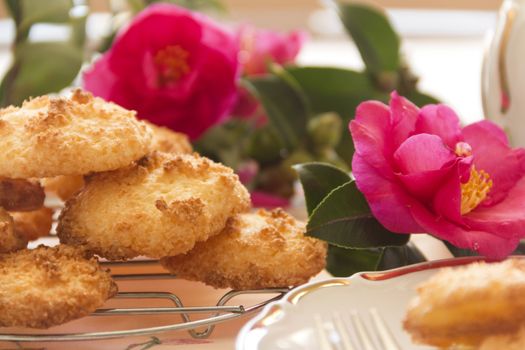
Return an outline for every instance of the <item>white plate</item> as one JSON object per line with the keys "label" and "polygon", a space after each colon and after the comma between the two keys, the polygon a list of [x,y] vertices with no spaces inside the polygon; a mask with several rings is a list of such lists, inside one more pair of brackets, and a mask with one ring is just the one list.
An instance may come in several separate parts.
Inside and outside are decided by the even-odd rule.
{"label": "white plate", "polygon": [[241,330],[237,338],[236,350],[258,350],[321,349],[314,325],[314,315],[318,314],[325,318],[331,317],[335,311],[342,313],[354,310],[360,313],[365,323],[370,323],[369,310],[374,307],[384,319],[402,349],[427,350],[432,348],[413,344],[409,336],[402,328],[402,323],[408,303],[416,293],[416,286],[434,274],[442,267],[463,265],[481,259],[478,257],[467,257],[429,262],[381,272],[362,272],[347,278],[338,278],[306,284],[291,291],[280,300],[266,306],[260,314],[246,324]]}

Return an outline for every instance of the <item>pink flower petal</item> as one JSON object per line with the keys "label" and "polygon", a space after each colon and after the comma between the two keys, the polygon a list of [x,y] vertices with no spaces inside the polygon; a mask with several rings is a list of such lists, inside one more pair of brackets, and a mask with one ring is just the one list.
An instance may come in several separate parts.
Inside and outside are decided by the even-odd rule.
{"label": "pink flower petal", "polygon": [[255,161],[251,160],[249,161],[243,162],[243,163],[239,165],[236,171],[237,175],[239,176],[239,180],[245,185],[246,185],[250,184],[257,174],[259,170],[259,164]]}
{"label": "pink flower petal", "polygon": [[456,160],[456,156],[443,142],[439,136],[427,134],[417,134],[406,139],[394,153],[394,159],[398,170],[403,174],[409,174],[437,170],[449,165]]}
{"label": "pink flower petal", "polygon": [[506,146],[510,146],[508,138],[504,130],[492,121],[487,120],[483,120],[478,122],[467,125],[463,130],[465,134],[465,130],[469,136],[470,141],[481,135],[490,134],[491,139],[494,139],[494,141],[498,141]]}
{"label": "pink flower petal", "polygon": [[467,158],[457,158],[455,162],[449,164],[438,170],[420,172],[405,175],[401,174],[396,174],[410,194],[423,204],[432,204],[433,211],[439,216],[443,216],[449,220],[462,225],[462,217],[460,212],[461,204],[461,191],[460,184],[462,179],[469,171],[472,161],[472,157]]}
{"label": "pink flower petal", "polygon": [[419,117],[416,124],[416,133],[425,133],[439,136],[450,149],[454,150],[456,143],[462,141],[462,137],[460,123],[459,119],[455,112],[449,107],[439,104],[441,105],[427,105],[420,110]]}
{"label": "pink flower petal", "polygon": [[263,29],[259,29],[249,25],[242,25],[237,31],[237,38],[241,49],[240,58],[245,74],[250,76],[259,75],[267,73],[267,68],[268,62],[275,62],[283,65],[294,61],[304,43],[307,39],[307,34],[302,31],[293,31],[287,34]]}
{"label": "pink flower petal", "polygon": [[242,119],[246,119],[253,116],[257,110],[260,104],[256,97],[251,94],[245,87],[239,86],[237,90],[238,92],[237,101],[232,111],[233,115]]}
{"label": "pink flower petal", "polygon": [[447,219],[458,224],[462,224],[461,207],[461,189],[457,166],[454,166],[454,169],[450,172],[447,180],[441,184],[440,188],[437,192],[432,202],[434,211],[438,216],[442,216]]}
{"label": "pink flower petal", "polygon": [[[210,127],[225,120],[228,116],[237,98],[237,83],[240,73],[240,66],[238,60],[238,45],[234,35],[203,15],[172,4],[155,4],[148,7],[134,18],[117,36],[111,49],[101,57],[84,76],[84,86],[94,94],[117,103],[126,108],[136,110],[139,118],[186,133],[194,140]],[[167,62],[156,62],[158,52],[164,52],[169,59],[173,54],[181,60],[166,66]]]}
{"label": "pink flower petal", "polygon": [[501,128],[489,121],[485,120],[466,126],[463,130],[463,134],[466,142],[471,145],[474,157],[474,163],[477,169],[486,171],[490,176],[493,181],[493,186],[488,197],[482,205],[490,206],[499,202],[505,198],[508,192],[516,183],[520,179],[525,175],[525,150],[521,148],[513,149],[509,147],[507,139]]}
{"label": "pink flower petal", "polygon": [[112,90],[115,85],[117,79],[109,67],[110,55],[104,55],[97,59],[94,63],[90,68],[83,73],[84,88],[90,91],[95,95],[104,98],[108,100],[111,95]]}
{"label": "pink flower petal", "polygon": [[[141,77],[138,73],[143,67],[137,66],[137,58],[142,56],[147,52],[155,53],[169,45],[177,45],[189,52],[193,52],[201,43],[201,38],[203,35],[203,27],[197,20],[193,13],[180,7],[167,4],[155,4],[138,14],[133,20],[131,24],[118,34],[110,51],[120,59],[111,61],[111,69],[119,75],[128,74],[135,71],[134,76]],[[190,56],[190,65],[194,65],[197,55]]]}
{"label": "pink flower petal", "polygon": [[473,229],[486,231],[505,238],[525,238],[525,177],[520,179],[514,187],[509,191],[508,195],[504,200],[493,206],[489,207],[479,207],[465,216],[464,220],[467,225]]}
{"label": "pink flower petal", "polygon": [[417,223],[423,228],[422,232],[426,232],[449,242],[459,248],[469,249],[489,258],[496,259],[502,259],[509,255],[518,245],[520,239],[511,239],[503,238],[487,232],[475,230],[467,230],[453,224],[447,220],[433,215],[419,203],[409,208]]}
{"label": "pink flower petal", "polygon": [[402,187],[393,182],[386,179],[381,176],[378,171],[366,162],[364,157],[355,153],[352,163],[352,171],[355,178],[358,189],[362,192],[370,206],[372,212],[375,218],[384,226],[391,231],[401,233],[422,232],[420,227],[413,219],[408,208],[417,201],[407,195]]}
{"label": "pink flower petal", "polygon": [[453,165],[451,165],[440,169],[408,174],[404,174],[398,173],[397,176],[401,182],[411,195],[417,198],[418,200],[427,202],[431,201],[444,182],[449,176]]}
{"label": "pink flower petal", "polygon": [[349,127],[355,147],[356,153],[365,158],[370,165],[377,169],[385,176],[392,176],[392,171],[388,161],[384,156],[388,149],[387,144],[390,122],[390,114],[387,106],[377,101],[362,102],[357,108],[355,119],[350,122]]}
{"label": "pink flower petal", "polygon": [[414,133],[416,123],[418,118],[419,110],[415,105],[405,98],[398,95],[398,94],[395,90],[391,95],[390,104],[391,116],[392,134],[390,135],[392,144],[391,143],[392,150],[396,150],[405,140],[407,138]]}
{"label": "pink flower petal", "polygon": [[109,67],[109,62],[111,58],[110,54],[106,54],[97,59],[89,69],[83,72],[83,87],[87,90],[93,93],[93,95],[118,104],[127,108],[127,101],[131,100],[139,102],[143,99],[138,95],[137,95],[135,90],[126,88],[123,83],[113,72]]}

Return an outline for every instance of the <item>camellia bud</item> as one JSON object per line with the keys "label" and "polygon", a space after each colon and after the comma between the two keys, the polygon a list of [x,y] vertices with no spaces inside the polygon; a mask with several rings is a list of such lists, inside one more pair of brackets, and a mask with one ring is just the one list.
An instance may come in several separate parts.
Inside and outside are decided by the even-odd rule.
{"label": "camellia bud", "polygon": [[334,113],[325,113],[313,118],[308,124],[308,131],[313,145],[315,149],[333,148],[339,144],[342,132],[342,121],[338,114]]}
{"label": "camellia bud", "polygon": [[297,149],[286,158],[283,162],[283,166],[288,167],[290,167],[297,164],[304,163],[312,162],[315,160],[313,155],[311,154],[307,151],[303,149]]}
{"label": "camellia bud", "polygon": [[376,79],[377,83],[378,86],[381,91],[391,91],[395,89],[398,85],[399,81],[399,76],[397,72],[388,71],[384,71],[376,75]]}
{"label": "camellia bud", "polygon": [[252,138],[248,147],[248,153],[250,157],[261,163],[270,163],[275,161],[280,158],[283,147],[282,143],[278,136],[273,129],[267,128],[259,128],[254,134]]}
{"label": "camellia bud", "polygon": [[327,148],[318,156],[317,161],[331,164],[337,167],[342,170],[347,171],[349,170],[349,168],[345,161],[332,149]]}

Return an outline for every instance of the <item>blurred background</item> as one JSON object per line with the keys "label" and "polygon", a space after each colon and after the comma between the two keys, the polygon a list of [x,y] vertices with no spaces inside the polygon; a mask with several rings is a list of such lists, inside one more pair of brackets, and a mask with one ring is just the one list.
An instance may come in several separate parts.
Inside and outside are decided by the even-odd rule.
{"label": "blurred background", "polygon": [[[420,77],[420,89],[455,107],[465,124],[482,118],[480,83],[481,67],[488,34],[495,26],[498,9],[502,2],[498,0],[380,0],[376,1],[361,1],[384,8],[394,27],[403,39],[402,52],[415,74]],[[285,31],[300,28],[309,31],[310,39],[303,48],[297,60],[300,65],[321,65],[361,69],[363,64],[354,45],[345,34],[330,1],[312,0],[221,0],[225,11],[211,11],[213,15],[230,24],[249,23],[262,27]],[[95,40],[107,34],[111,28],[109,11],[126,6],[127,1],[89,0],[90,1],[74,1],[82,12],[88,5],[90,14],[87,23],[87,37]],[[15,35],[14,24],[8,17],[4,2],[0,1],[0,77],[8,70],[11,58],[9,49]],[[64,30],[59,25],[41,24],[31,28],[30,37],[36,41],[64,37]],[[50,7],[54,1],[49,1]]]}

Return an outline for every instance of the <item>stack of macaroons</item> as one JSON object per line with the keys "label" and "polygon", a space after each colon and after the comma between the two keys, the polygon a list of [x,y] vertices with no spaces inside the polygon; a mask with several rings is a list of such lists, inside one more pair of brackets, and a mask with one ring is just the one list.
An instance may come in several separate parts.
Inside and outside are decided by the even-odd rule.
{"label": "stack of macaroons", "polygon": [[[188,139],[185,135],[138,120],[133,112],[76,89],[69,98],[40,97],[24,102],[21,107],[9,107],[0,111],[0,249],[0,326],[14,326],[46,328],[92,313],[118,290],[109,273],[98,265],[95,255],[110,260],[125,260],[140,256],[162,260],[164,266],[180,277],[202,281],[213,286],[246,289],[289,286],[303,283],[325,267],[326,244],[304,235],[304,225],[282,211],[250,213],[250,196],[232,169],[193,153]],[[28,241],[49,233],[53,212],[43,206],[46,192],[67,201],[60,215],[57,230],[61,245],[51,248],[42,246],[33,250],[25,249]],[[17,275],[23,276],[24,293],[14,293],[13,277]],[[84,292],[89,298],[81,298]]]}

